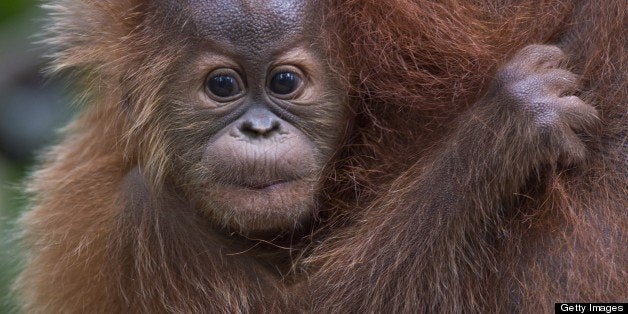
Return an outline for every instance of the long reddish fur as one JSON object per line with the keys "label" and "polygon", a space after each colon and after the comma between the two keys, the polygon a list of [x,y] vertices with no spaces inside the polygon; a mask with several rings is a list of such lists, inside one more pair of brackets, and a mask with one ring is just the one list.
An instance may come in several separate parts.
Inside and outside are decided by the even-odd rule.
{"label": "long reddish fur", "polygon": [[[626,10],[621,1],[589,2],[561,1],[401,1],[332,1],[336,7],[328,17],[329,43],[339,43],[344,62],[343,73],[349,74],[357,111],[354,151],[345,155],[368,157],[347,159],[343,182],[353,182],[339,190],[350,192],[330,199],[354,199],[355,189],[363,192],[354,203],[338,205],[341,218],[332,220],[331,229],[347,228],[316,248],[309,261],[326,271],[314,275],[314,281],[331,283],[314,293],[315,305],[325,310],[423,310],[462,312],[474,309],[509,311],[551,312],[555,302],[577,300],[615,301],[626,299],[628,287],[625,281],[628,268],[626,232],[628,225],[627,109],[626,49]],[[428,273],[416,273],[416,269],[403,267],[403,252],[413,252],[414,243],[387,240],[397,246],[381,248],[382,255],[400,253],[397,262],[379,266],[385,268],[378,282],[365,282],[350,273],[357,260],[351,260],[379,240],[370,238],[387,214],[408,199],[427,196],[407,194],[403,189],[412,185],[417,173],[408,173],[404,165],[419,160],[440,144],[452,121],[483,94],[496,69],[516,51],[531,43],[550,43],[560,46],[569,56],[568,68],[582,76],[581,97],[601,112],[600,140],[594,142],[583,173],[549,172],[546,187],[529,186],[512,216],[494,223],[497,239],[478,248],[462,243],[452,243],[440,250],[475,257],[487,251],[485,260],[462,261],[448,260],[450,264],[427,267]],[[367,218],[359,208],[374,209],[373,204],[383,216],[379,219]],[[464,262],[481,266],[487,272],[464,273]],[[353,225],[358,220],[366,234],[361,242]]]}
{"label": "long reddish fur", "polygon": [[[514,52],[530,43],[557,43],[570,57],[570,67],[584,79],[581,97],[599,109],[602,127],[599,140],[593,143],[588,165],[581,174],[550,173],[547,188],[531,192],[514,215],[495,226],[501,236],[492,247],[467,248],[454,242],[451,247],[493,252],[494,260],[477,261],[493,267],[480,286],[476,278],[457,277],[459,295],[443,290],[442,273],[405,274],[426,285],[426,289],[410,287],[391,296],[388,287],[371,286],[370,300],[355,300],[356,292],[341,288],[351,286],[352,275],[337,279],[349,284],[323,289],[314,298],[325,301],[322,310],[351,309],[352,304],[366,302],[374,309],[407,309],[408,303],[424,309],[428,300],[445,300],[449,310],[462,311],[470,307],[504,310],[516,308],[550,311],[554,302],[583,300],[616,301],[628,298],[627,262],[628,194],[626,86],[626,10],[623,0],[587,1],[384,1],[330,0],[324,29],[334,65],[350,84],[355,118],[354,128],[326,193],[325,226],[337,235],[306,251],[311,273],[322,278],[343,274],[343,266],[351,263],[343,259],[336,241],[352,232],[351,226],[372,203],[393,208],[397,200],[385,193],[395,178],[439,143],[452,118],[458,116],[482,94],[496,69]],[[147,167],[159,185],[160,175],[170,170],[159,130],[151,129],[151,120],[156,116],[161,80],[184,45],[151,28],[154,17],[143,1],[58,0],[49,5],[53,18],[50,42],[55,48],[53,71],[75,70],[85,84],[87,108],[66,130],[67,137],[47,154],[43,164],[30,185],[34,207],[22,219],[30,254],[18,284],[26,312],[113,312],[125,310],[127,298],[118,273],[124,262],[115,259],[130,254],[143,274],[164,275],[163,281],[141,276],[137,290],[163,300],[158,304],[139,304],[137,310],[198,311],[208,302],[193,299],[224,290],[213,302],[214,310],[248,309],[237,295],[247,288],[211,281],[211,271],[223,271],[219,265],[193,283],[212,284],[191,292],[179,288],[198,279],[178,277],[173,265],[183,261],[169,255],[141,254],[142,249],[159,250],[167,245],[150,247],[145,238],[156,230],[142,226],[137,232],[119,233],[120,209],[115,206],[122,178],[138,163]],[[169,233],[175,243],[196,243],[201,239],[183,230]],[[413,243],[399,243],[399,247],[384,247],[381,252],[411,252]],[[141,251],[125,251],[119,238],[127,236]],[[442,272],[452,272],[458,265],[442,265]],[[265,304],[270,308],[280,308],[281,300]],[[336,271],[316,275],[318,268]],[[356,252],[370,240],[366,239],[354,248]],[[353,286],[363,288],[360,281]]]}

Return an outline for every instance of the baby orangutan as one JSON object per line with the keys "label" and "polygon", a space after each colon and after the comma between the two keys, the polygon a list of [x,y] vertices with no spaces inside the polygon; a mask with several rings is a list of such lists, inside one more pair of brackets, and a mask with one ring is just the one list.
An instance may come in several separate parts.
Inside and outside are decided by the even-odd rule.
{"label": "baby orangutan", "polygon": [[[49,7],[54,12],[53,43],[58,49],[54,62],[55,70],[81,70],[91,103],[67,130],[63,141],[50,151],[30,184],[34,205],[22,220],[30,256],[17,284],[25,312],[72,313],[92,312],[193,313],[304,312],[482,311],[497,302],[489,284],[508,286],[514,281],[501,281],[500,254],[506,250],[501,240],[514,230],[520,195],[545,178],[545,171],[583,165],[589,152],[583,140],[598,120],[596,110],[574,94],[579,77],[562,67],[566,55],[557,46],[531,45],[520,50],[498,69],[487,89],[458,118],[448,122],[448,133],[438,140],[423,142],[426,125],[403,123],[390,133],[381,130],[383,143],[401,142],[424,147],[412,156],[402,153],[381,157],[386,148],[368,136],[379,120],[372,110],[383,103],[363,96],[359,102],[352,96],[370,80],[358,81],[344,71],[353,56],[337,42],[325,18],[333,8],[343,10],[345,3],[300,0],[282,1],[138,1],[95,1],[59,0]],[[515,294],[499,299],[499,309],[525,306]],[[358,175],[382,176],[382,184],[359,185]],[[389,173],[377,162],[396,159],[395,171]],[[386,113],[386,118],[417,115],[398,109]]]}

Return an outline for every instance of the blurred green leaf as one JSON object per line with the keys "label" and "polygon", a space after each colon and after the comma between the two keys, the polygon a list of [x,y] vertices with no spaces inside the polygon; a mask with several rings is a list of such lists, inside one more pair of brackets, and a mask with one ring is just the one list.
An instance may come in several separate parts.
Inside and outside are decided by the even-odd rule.
{"label": "blurred green leaf", "polygon": [[[10,292],[12,284],[20,268],[19,249],[15,241],[18,233],[15,224],[17,218],[24,209],[24,201],[19,188],[25,173],[26,163],[19,161],[11,161],[0,156],[0,314],[17,313],[16,302]],[[1,52],[7,53],[7,40],[24,36],[15,25],[33,23],[32,11],[40,1],[32,0],[0,0],[0,32],[6,35],[0,42]],[[0,71],[8,70],[0,67]]]}
{"label": "blurred green leaf", "polygon": [[0,3],[0,23],[18,16],[28,10],[33,8],[37,3],[39,1],[29,0],[2,0]]}

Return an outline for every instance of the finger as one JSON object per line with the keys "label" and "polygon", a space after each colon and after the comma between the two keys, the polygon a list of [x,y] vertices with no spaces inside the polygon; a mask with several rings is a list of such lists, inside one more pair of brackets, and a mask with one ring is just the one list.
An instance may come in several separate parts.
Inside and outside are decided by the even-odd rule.
{"label": "finger", "polygon": [[592,106],[584,102],[583,100],[576,96],[567,96],[559,98],[561,118],[574,130],[579,131],[592,132],[600,123],[597,110]]}
{"label": "finger", "polygon": [[575,165],[585,160],[587,151],[586,147],[580,138],[570,128],[565,128],[561,135],[562,140],[557,144],[561,146],[561,151],[559,152],[559,156],[560,162],[566,165]]}
{"label": "finger", "polygon": [[550,45],[531,45],[525,47],[515,55],[513,61],[514,61],[529,68],[540,68],[538,67],[549,68],[556,67],[566,59],[566,54],[558,47]]}
{"label": "finger", "polygon": [[543,75],[543,82],[546,87],[552,94],[557,96],[570,95],[574,93],[578,89],[579,85],[579,81],[580,77],[572,72],[562,69],[552,69]]}

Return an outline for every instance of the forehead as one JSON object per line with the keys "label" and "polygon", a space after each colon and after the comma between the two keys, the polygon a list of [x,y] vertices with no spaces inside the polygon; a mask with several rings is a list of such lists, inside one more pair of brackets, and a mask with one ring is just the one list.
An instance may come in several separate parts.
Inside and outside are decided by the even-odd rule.
{"label": "forehead", "polygon": [[248,51],[261,50],[266,50],[281,44],[286,44],[298,40],[305,35],[304,32],[308,24],[312,22],[308,14],[308,8],[304,0],[191,0],[181,1],[166,1],[169,2],[176,2],[178,7],[185,13],[187,22],[192,24],[198,35],[223,46],[230,46],[235,50],[244,49]]}

